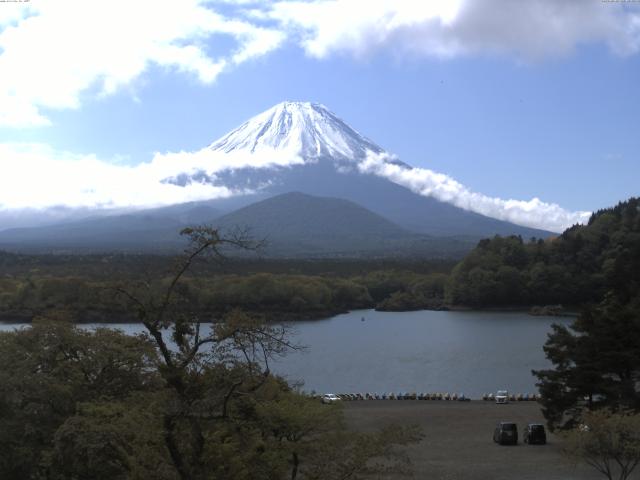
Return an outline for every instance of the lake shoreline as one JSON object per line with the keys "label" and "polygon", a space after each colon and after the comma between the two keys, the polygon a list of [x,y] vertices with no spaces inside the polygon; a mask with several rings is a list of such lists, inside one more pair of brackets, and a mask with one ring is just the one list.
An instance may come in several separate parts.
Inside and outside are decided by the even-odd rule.
{"label": "lake shoreline", "polygon": [[[533,309],[540,307],[536,305],[524,306],[498,307],[494,306],[484,307],[472,307],[461,305],[447,305],[441,308],[432,308],[397,310],[380,310],[373,308],[338,309],[306,312],[263,312],[259,313],[265,316],[266,323],[290,323],[327,320],[338,315],[347,314],[360,311],[372,311],[391,314],[396,313],[423,312],[440,312],[449,311],[454,312],[499,313],[523,313],[531,316],[558,317],[574,318],[578,316],[578,307],[565,309],[557,313],[532,313]],[[94,311],[74,323],[79,325],[95,323],[119,325],[124,324],[139,323],[139,319],[133,315],[124,315],[120,313],[114,313],[104,314]],[[34,318],[42,316],[43,312],[2,312],[0,316],[0,324],[31,324]],[[218,312],[201,315],[210,320],[199,320],[204,324],[218,323],[225,313]],[[257,312],[247,311],[251,314]]]}
{"label": "lake shoreline", "polygon": [[[341,314],[346,314],[360,309],[349,310],[343,309],[337,309],[333,310],[324,310],[316,312],[299,313],[289,312],[270,312],[266,314],[265,319],[267,323],[300,322],[305,321],[316,321],[325,320]],[[109,314],[100,314],[93,313],[85,316],[80,320],[72,322],[79,325],[96,323],[117,325],[122,324],[140,323],[139,318],[133,315]],[[0,313],[0,324],[31,324],[35,318],[44,316],[41,312],[35,313],[12,313]],[[219,323],[226,313],[215,313],[213,314],[202,314],[203,317],[208,319],[201,319],[199,323],[208,324]],[[250,314],[255,312],[248,311]]]}
{"label": "lake shoreline", "polygon": [[[447,308],[450,311],[456,311],[463,312],[467,311],[472,312],[494,312],[499,313],[503,312],[508,313],[525,313],[532,316],[543,316],[566,317],[576,317],[579,315],[580,307],[576,306],[572,306],[560,309],[559,311],[554,312],[550,310],[545,310],[548,306],[533,305],[523,306],[499,306],[473,307],[461,305],[448,305]],[[536,313],[535,309],[541,309],[540,313]]]}

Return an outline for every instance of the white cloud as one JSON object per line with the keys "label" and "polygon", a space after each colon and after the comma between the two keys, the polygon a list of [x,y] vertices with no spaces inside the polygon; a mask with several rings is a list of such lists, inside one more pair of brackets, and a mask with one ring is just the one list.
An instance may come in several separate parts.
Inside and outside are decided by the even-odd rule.
{"label": "white cloud", "polygon": [[29,14],[29,12],[31,5],[18,2],[2,2],[5,3],[0,10],[0,27],[3,27],[7,25],[14,24]]}
{"label": "white cloud", "polygon": [[[211,83],[222,73],[241,63],[264,55],[282,46],[287,38],[301,45],[310,56],[323,58],[339,52],[365,57],[383,49],[403,54],[444,57],[490,53],[504,53],[526,61],[566,54],[582,44],[603,43],[619,54],[635,54],[640,48],[640,7],[626,2],[604,2],[600,0],[529,0],[525,2],[498,0],[320,0],[299,1],[203,0],[39,0],[23,3],[4,3],[0,9],[0,126],[25,127],[48,125],[47,109],[78,109],[87,94],[109,95],[136,80],[153,64],[192,75],[205,84]],[[223,54],[212,56],[208,49],[220,34],[234,38],[236,45]]]}
{"label": "white cloud", "polygon": [[483,53],[496,53],[509,54],[526,61],[567,54],[581,44],[604,43],[618,54],[633,54],[640,49],[640,9],[635,5],[597,0],[533,0],[521,1],[499,0],[368,0],[314,0],[310,1],[278,1],[264,15],[281,23],[286,30],[296,32],[301,44],[309,55],[322,58],[336,52],[364,56],[383,48],[402,53],[441,57]]}
{"label": "white cloud", "polygon": [[371,153],[366,160],[359,164],[358,169],[364,173],[374,174],[388,179],[421,195],[429,196],[454,205],[458,207],[490,217],[526,226],[559,232],[577,223],[585,223],[589,219],[591,212],[582,211],[574,212],[568,211],[555,204],[546,203],[537,198],[526,201],[496,198],[473,192],[449,176],[428,169],[408,167],[388,162],[394,158],[386,154],[376,155]]}
{"label": "white cloud", "polygon": [[0,177],[0,211],[23,209],[44,209],[56,206],[79,208],[84,207],[109,209],[150,207],[232,196],[250,192],[231,190],[223,186],[217,186],[202,182],[194,182],[181,186],[165,181],[181,174],[191,175],[203,172],[214,179],[217,171],[248,166],[262,167],[290,165],[303,162],[300,158],[289,154],[257,153],[226,154],[204,149],[194,152],[156,154],[152,161],[134,166],[124,165],[118,161],[103,161],[94,155],[81,155],[68,152],[56,151],[45,145],[5,143],[0,145],[0,165],[3,173]]}
{"label": "white cloud", "polygon": [[[201,82],[210,83],[231,64],[237,64],[276,49],[285,36],[278,31],[227,18],[209,8],[201,0],[38,0],[31,3],[3,5],[0,11],[0,126],[19,127],[45,125],[49,123],[42,109],[79,108],[82,94],[93,89],[104,95],[111,94],[135,80],[152,64],[195,75]],[[234,51],[220,58],[212,58],[205,49],[206,41],[214,34],[232,36],[238,45]]]}

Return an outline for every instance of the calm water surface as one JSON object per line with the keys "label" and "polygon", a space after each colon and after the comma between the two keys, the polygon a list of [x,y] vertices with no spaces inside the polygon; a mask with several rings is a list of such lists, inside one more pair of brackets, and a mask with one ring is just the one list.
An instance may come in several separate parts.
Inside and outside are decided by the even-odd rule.
{"label": "calm water surface", "polygon": [[[322,392],[462,392],[475,398],[483,393],[505,388],[511,391],[524,393],[537,391],[531,370],[548,367],[542,348],[552,323],[570,324],[571,319],[551,317],[534,317],[521,312],[447,312],[425,311],[396,313],[361,310],[323,320],[295,322],[295,341],[306,346],[306,351],[293,353],[273,364],[273,370],[292,380],[304,380],[304,390]],[[115,327],[131,333],[142,331],[141,324],[119,324]],[[0,323],[0,330],[12,329],[18,325]]]}

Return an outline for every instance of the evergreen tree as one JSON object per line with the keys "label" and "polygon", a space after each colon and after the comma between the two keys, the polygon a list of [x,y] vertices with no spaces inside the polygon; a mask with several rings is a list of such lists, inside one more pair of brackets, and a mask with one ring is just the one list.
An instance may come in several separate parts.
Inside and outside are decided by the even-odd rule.
{"label": "evergreen tree", "polygon": [[601,304],[586,309],[580,317],[568,328],[555,324],[544,349],[547,357],[554,365],[553,369],[534,371],[539,380],[538,386],[542,395],[543,412],[551,428],[571,428],[580,423],[583,411],[606,407],[613,410],[626,409],[640,412],[640,392],[638,388],[640,380],[640,304],[638,300],[626,302],[618,296],[610,293]]}

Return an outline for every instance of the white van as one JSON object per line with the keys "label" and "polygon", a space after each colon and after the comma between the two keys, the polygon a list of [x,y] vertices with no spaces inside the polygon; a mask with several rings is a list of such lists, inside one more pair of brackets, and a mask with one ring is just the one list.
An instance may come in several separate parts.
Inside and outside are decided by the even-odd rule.
{"label": "white van", "polygon": [[498,404],[505,404],[509,403],[509,396],[508,391],[504,390],[498,390],[495,396],[495,403]]}

